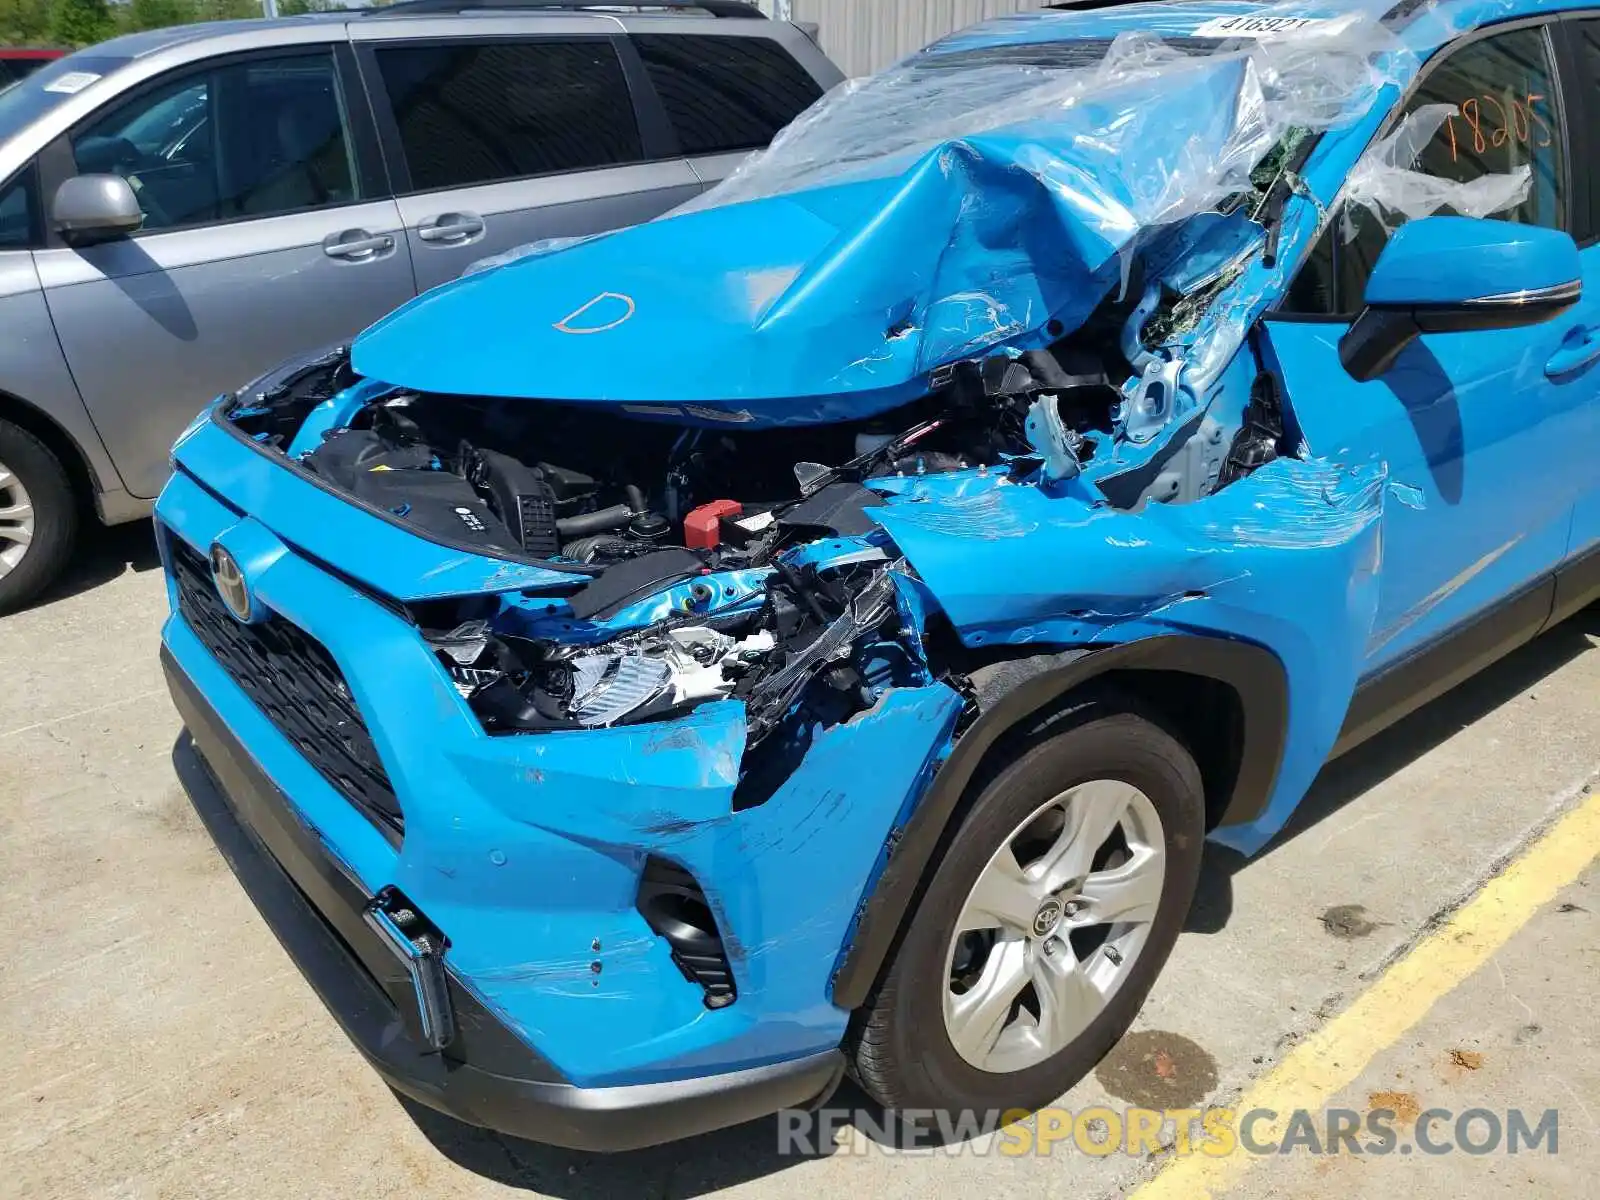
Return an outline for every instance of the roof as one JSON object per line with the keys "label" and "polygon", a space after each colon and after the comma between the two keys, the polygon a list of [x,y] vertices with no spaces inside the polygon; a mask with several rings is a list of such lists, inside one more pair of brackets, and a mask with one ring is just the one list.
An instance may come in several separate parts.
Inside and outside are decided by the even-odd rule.
{"label": "roof", "polygon": [[138,58],[176,46],[235,33],[328,23],[374,20],[394,21],[415,18],[495,16],[567,17],[585,15],[635,18],[673,15],[667,10],[682,9],[683,15],[744,16],[758,20],[764,15],[752,6],[733,0],[636,0],[632,4],[615,0],[405,0],[383,8],[345,10],[277,18],[203,22],[126,34],[91,47],[95,56]]}
{"label": "roof", "polygon": [[142,31],[118,36],[88,48],[88,53],[99,58],[138,58],[154,54],[176,46],[207,40],[230,34],[344,21],[352,16],[347,11],[278,18],[273,20],[257,19],[204,22]]}

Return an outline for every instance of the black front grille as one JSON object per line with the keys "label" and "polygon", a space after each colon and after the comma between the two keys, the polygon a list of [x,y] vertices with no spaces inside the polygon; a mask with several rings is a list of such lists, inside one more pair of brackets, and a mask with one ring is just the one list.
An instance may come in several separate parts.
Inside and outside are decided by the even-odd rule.
{"label": "black front grille", "polygon": [[403,817],[391,784],[343,675],[325,647],[289,621],[275,614],[248,626],[232,618],[215,589],[207,559],[181,538],[168,534],[167,539],[179,596],[179,611],[192,631],[250,698],[323,777],[393,841],[403,832]]}

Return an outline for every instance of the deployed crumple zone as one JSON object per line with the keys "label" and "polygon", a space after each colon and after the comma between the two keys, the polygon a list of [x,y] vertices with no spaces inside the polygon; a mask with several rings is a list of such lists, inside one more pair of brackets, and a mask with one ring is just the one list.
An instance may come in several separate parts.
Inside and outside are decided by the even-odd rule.
{"label": "deployed crumple zone", "polygon": [[[1069,14],[1032,14],[945,41],[881,75],[835,91],[726,182],[680,213],[629,231],[527,247],[412,302],[339,352],[248,396],[226,416],[242,433],[351,500],[465,553],[425,579],[384,581],[423,626],[447,678],[492,735],[665,723],[687,800],[647,837],[690,868],[719,856],[711,824],[789,792],[859,799],[861,781],[835,778],[858,745],[892,788],[870,807],[895,828],[983,704],[971,675],[1005,658],[1197,631],[1268,646],[1297,698],[1270,803],[1220,836],[1252,850],[1277,828],[1333,745],[1373,619],[1387,483],[1385,464],[1308,458],[1268,353],[1245,340],[1341,197],[1391,220],[1450,208],[1483,216],[1519,202],[1528,172],[1445,185],[1412,169],[1442,114],[1424,110],[1358,158],[1413,62],[1371,10],[1167,3],[1098,14],[1084,37]],[[1317,179],[1300,173],[1319,138],[1345,149]],[[832,955],[847,932],[854,896],[815,943]]]}

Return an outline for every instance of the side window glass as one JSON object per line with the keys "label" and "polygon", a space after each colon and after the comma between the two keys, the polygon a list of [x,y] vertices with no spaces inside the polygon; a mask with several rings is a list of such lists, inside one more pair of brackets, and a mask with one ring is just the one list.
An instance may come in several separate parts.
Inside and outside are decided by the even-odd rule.
{"label": "side window glass", "polygon": [[[1439,180],[1468,184],[1486,177],[1527,170],[1531,181],[1521,201],[1487,215],[1503,221],[1563,228],[1568,189],[1562,132],[1557,126],[1556,79],[1542,28],[1525,27],[1475,41],[1452,52],[1427,73],[1407,103],[1403,116],[1432,105],[1453,109],[1419,151],[1411,168]],[[1334,217],[1293,284],[1287,306],[1290,311],[1353,314],[1359,309],[1367,278],[1393,229],[1414,213],[1380,203],[1378,213],[1366,205],[1346,204]],[[1447,203],[1433,211],[1448,215],[1461,215]]]}
{"label": "side window glass", "polygon": [[[1574,104],[1589,115],[1600,111],[1600,19],[1590,18],[1574,22],[1570,27],[1576,69],[1571,79],[1564,76],[1565,91],[1569,104],[1569,112]],[[1600,206],[1597,202],[1596,189],[1590,185],[1588,213],[1574,213],[1571,231],[1582,247],[1590,244],[1600,237]]]}
{"label": "side window glass", "polygon": [[400,135],[414,192],[637,162],[642,159],[640,134],[619,56],[608,40],[579,41],[463,43],[380,47],[374,52]]}
{"label": "side window glass", "polygon": [[29,168],[7,186],[0,189],[0,251],[27,248],[32,244],[33,227],[32,172]]}
{"label": "side window glass", "polygon": [[145,214],[144,230],[158,230],[349,203],[358,198],[349,136],[331,54],[317,53],[235,63],[185,78],[126,103],[74,135],[72,145],[78,172],[118,173],[129,181]]}
{"label": "side window glass", "polygon": [[823,94],[820,86],[778,42],[766,38],[705,35],[632,35],[686,155],[693,155],[761,148]]}

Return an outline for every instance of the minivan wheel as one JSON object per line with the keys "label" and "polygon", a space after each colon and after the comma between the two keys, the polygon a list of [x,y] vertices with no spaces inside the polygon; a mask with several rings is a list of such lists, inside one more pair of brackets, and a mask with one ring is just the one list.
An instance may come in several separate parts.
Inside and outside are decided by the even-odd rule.
{"label": "minivan wheel", "polygon": [[0,419],[0,613],[25,603],[53,580],[68,560],[77,530],[77,507],[66,472],[52,452],[32,434],[13,423]]}
{"label": "minivan wheel", "polygon": [[1083,702],[974,785],[970,806],[914,912],[873,997],[857,1017],[852,1044],[854,1075],[887,1108],[996,1111],[1039,1108],[1059,1096],[1090,1070],[1128,1029],[1172,949],[1196,888],[1204,830],[1204,795],[1198,767],[1182,744],[1133,706],[1107,698]]}

